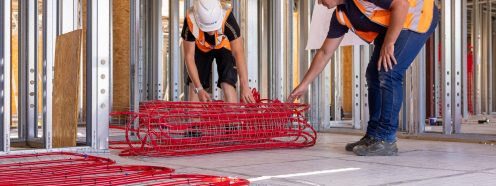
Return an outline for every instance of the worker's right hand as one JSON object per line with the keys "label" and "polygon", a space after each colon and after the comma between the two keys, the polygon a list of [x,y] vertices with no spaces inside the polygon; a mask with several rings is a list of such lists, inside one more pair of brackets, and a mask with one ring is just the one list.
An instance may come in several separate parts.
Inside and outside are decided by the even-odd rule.
{"label": "worker's right hand", "polygon": [[211,102],[212,100],[210,96],[205,90],[201,90],[198,94],[198,95],[200,102]]}
{"label": "worker's right hand", "polygon": [[296,100],[298,99],[308,91],[308,85],[300,84],[294,89],[287,99],[286,103],[292,103]]}

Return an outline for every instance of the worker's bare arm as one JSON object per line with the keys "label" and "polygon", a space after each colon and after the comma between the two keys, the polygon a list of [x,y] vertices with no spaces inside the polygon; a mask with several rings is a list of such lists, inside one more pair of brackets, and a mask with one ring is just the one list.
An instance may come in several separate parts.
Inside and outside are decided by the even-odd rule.
{"label": "worker's bare arm", "polygon": [[246,65],[245,54],[243,44],[243,38],[240,37],[230,42],[231,44],[231,48],[234,58],[235,56],[236,65],[239,77],[240,83],[240,87],[241,99],[246,103],[254,103],[255,101],[249,87],[248,80],[247,63]]}
{"label": "worker's bare arm", "polygon": [[[183,41],[183,48],[185,60],[186,67],[190,78],[195,88],[203,87],[202,86],[199,77],[198,70],[195,63],[195,42],[189,41]],[[210,97],[206,91],[202,90],[198,94],[200,101],[204,102],[207,101],[211,101]]]}
{"label": "worker's bare arm", "polygon": [[343,38],[344,37],[338,38],[330,38],[326,39],[323,45],[317,52],[315,56],[312,61],[311,65],[309,69],[306,73],[301,83],[293,91],[288,98],[286,102],[293,102],[304,94],[308,89],[309,84],[320,74],[328,63],[331,58],[336,50],[339,46]]}

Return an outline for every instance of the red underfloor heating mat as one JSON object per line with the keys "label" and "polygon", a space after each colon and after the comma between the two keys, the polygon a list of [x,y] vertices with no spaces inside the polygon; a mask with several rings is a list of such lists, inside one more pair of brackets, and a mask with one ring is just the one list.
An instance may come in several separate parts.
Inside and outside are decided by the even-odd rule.
{"label": "red underfloor heating mat", "polygon": [[300,148],[312,146],[316,143],[316,132],[306,119],[304,114],[309,108],[307,104],[291,103],[283,103],[277,100],[261,100],[259,95],[254,89],[253,93],[257,102],[253,104],[216,102],[203,103],[154,101],[142,103],[139,112],[120,112],[112,114],[111,128],[124,131],[125,139],[110,141],[111,148],[121,150],[120,156],[174,156],[193,155],[245,150],[285,148]]}
{"label": "red underfloor heating mat", "polygon": [[115,165],[115,161],[105,158],[73,153],[57,152],[55,153],[47,153],[0,156],[0,185],[32,185],[36,186],[55,185],[65,185],[69,186],[82,185],[160,185],[164,186],[171,185],[203,185],[220,186],[229,185],[236,186],[249,184],[248,180],[233,178],[192,174],[175,174],[173,169],[164,167],[146,166]]}

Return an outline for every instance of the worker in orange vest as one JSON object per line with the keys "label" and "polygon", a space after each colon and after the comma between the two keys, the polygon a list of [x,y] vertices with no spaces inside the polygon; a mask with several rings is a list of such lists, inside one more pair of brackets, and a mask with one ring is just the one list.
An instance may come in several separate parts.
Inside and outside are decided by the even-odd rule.
{"label": "worker in orange vest", "polygon": [[224,5],[218,0],[195,0],[192,7],[187,11],[182,32],[184,55],[185,61],[189,76],[187,83],[189,87],[190,101],[196,101],[207,102],[212,100],[210,96],[205,89],[210,87],[210,79],[212,71],[212,62],[216,60],[219,79],[216,86],[222,89],[224,94],[224,101],[233,103],[238,101],[236,90],[236,86],[239,73],[241,98],[246,103],[251,103],[255,102],[248,84],[247,71],[243,43],[240,33],[240,28],[232,12],[231,8]]}
{"label": "worker in orange vest", "polygon": [[343,39],[344,34],[350,30],[367,42],[374,44],[374,50],[366,72],[369,96],[369,109],[370,117],[366,135],[361,139],[354,143],[347,144],[345,150],[351,151],[360,156],[382,156],[397,155],[398,149],[396,143],[396,133],[398,126],[398,117],[403,99],[403,80],[405,72],[409,67],[429,37],[434,32],[439,20],[439,11],[432,0],[318,0],[319,3],[330,9],[335,8],[326,40],[313,59],[311,66],[299,86],[293,90],[287,100],[291,102],[298,98],[306,92],[309,85],[328,63]]}

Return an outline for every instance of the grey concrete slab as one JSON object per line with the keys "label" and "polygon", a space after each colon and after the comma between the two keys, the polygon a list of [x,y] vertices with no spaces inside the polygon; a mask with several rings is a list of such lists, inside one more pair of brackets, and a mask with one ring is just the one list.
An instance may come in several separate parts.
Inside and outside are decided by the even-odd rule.
{"label": "grey concrete slab", "polygon": [[407,140],[399,139],[398,145],[401,151],[420,150],[424,150],[444,152],[460,153],[467,154],[488,155],[492,156],[496,156],[496,145],[488,144],[481,144],[465,143],[449,142],[429,141],[411,140]]}
{"label": "grey concrete slab", "polygon": [[496,169],[491,169],[493,170],[489,170],[483,171],[484,173],[495,174],[496,177]]}
{"label": "grey concrete slab", "polygon": [[[165,166],[173,168],[180,173],[194,173],[257,179],[263,176],[277,176],[252,182],[253,185],[377,185],[455,185],[459,183],[463,185],[495,185],[496,171],[496,147],[491,145],[399,139],[398,143],[400,148],[400,156],[390,157],[358,157],[344,150],[344,144],[358,140],[361,136],[344,135],[321,133],[315,147],[299,149],[283,149],[252,151],[245,151],[196,156],[174,157],[116,157],[117,151],[111,151],[112,155],[103,155],[125,164],[135,164]],[[347,168],[359,168],[352,170]]]}
{"label": "grey concrete slab", "polygon": [[326,146],[321,146],[323,145],[302,149],[281,149],[271,150],[267,153],[271,153],[287,155],[295,155],[306,156],[309,158],[334,158],[347,157],[353,154],[349,152],[346,152],[343,145],[330,144]]}
{"label": "grey concrete slab", "polygon": [[[410,180],[419,180],[428,179],[450,175],[456,172],[448,171],[429,171],[420,169],[399,167],[394,167],[389,170],[379,170],[373,167],[369,167],[360,170],[356,172],[346,172],[339,174],[333,174],[325,176],[309,176],[301,178],[296,178],[294,179],[310,180],[317,183],[324,185],[390,185],[390,183],[402,182]],[[393,172],[401,172],[401,174],[395,173]]]}
{"label": "grey concrete slab", "polygon": [[[161,157],[149,157],[141,159],[143,161],[157,163],[161,163],[166,162],[171,165],[176,165],[189,167],[204,168],[236,167],[241,166],[252,165],[256,165],[279,162],[287,162],[300,161],[307,160],[312,158],[307,156],[294,154],[283,154],[273,153],[268,150],[260,150],[258,151],[244,151],[224,153],[213,154],[207,155],[202,155],[179,157],[159,158]],[[318,158],[314,158],[312,159],[319,159]]]}
{"label": "grey concrete slab", "polygon": [[184,168],[178,169],[177,168],[175,173],[185,174],[192,173],[196,174],[215,175],[224,176],[228,177],[241,178],[248,178],[253,177],[252,175],[236,173],[237,172],[232,172],[224,171],[217,169],[196,168],[190,167],[186,167]]}
{"label": "grey concrete slab", "polygon": [[408,167],[422,168],[442,170],[450,170],[471,171],[489,169],[496,168],[496,157],[492,156],[458,153],[437,152],[429,151],[412,151],[408,152],[402,152],[399,156],[391,157],[362,157],[352,156],[342,159],[357,161],[361,162],[378,163],[386,165],[392,165]]}
{"label": "grey concrete slab", "polygon": [[[222,168],[221,171],[234,172],[239,172],[245,174],[257,174],[260,176],[271,176],[296,174],[295,176],[285,179],[296,181],[305,181],[323,185],[372,185],[400,181],[408,179],[424,179],[438,176],[442,176],[461,173],[461,171],[437,170],[385,165],[379,164],[332,159],[323,159],[321,160],[314,160],[295,162],[290,164],[282,163],[277,163],[262,165],[247,166],[230,168]],[[314,175],[297,176],[298,173],[311,173],[313,172],[317,173]],[[328,171],[328,173],[317,174],[319,171],[323,172]],[[355,170],[346,170],[351,168],[358,168]],[[336,170],[336,172],[331,172],[332,170]]]}
{"label": "grey concrete slab", "polygon": [[496,183],[496,176],[490,174],[478,173],[473,173],[471,174],[455,175],[423,180],[419,180],[405,183],[395,183],[390,185],[412,186],[416,186],[420,185],[425,186],[494,186]]}
{"label": "grey concrete slab", "polygon": [[265,181],[261,181],[253,182],[249,185],[252,186],[313,186],[316,185],[311,183],[305,182],[298,182],[283,180],[263,180]]}
{"label": "grey concrete slab", "polygon": [[228,171],[237,172],[259,176],[263,176],[280,175],[300,173],[319,171],[339,169],[356,168],[360,168],[364,163],[348,161],[341,160],[331,158],[321,159],[300,161],[276,163],[269,163],[256,165],[252,165],[237,167],[229,167],[221,168],[221,170]]}

